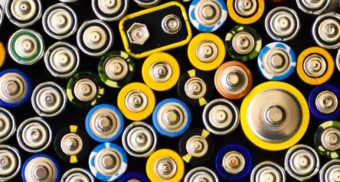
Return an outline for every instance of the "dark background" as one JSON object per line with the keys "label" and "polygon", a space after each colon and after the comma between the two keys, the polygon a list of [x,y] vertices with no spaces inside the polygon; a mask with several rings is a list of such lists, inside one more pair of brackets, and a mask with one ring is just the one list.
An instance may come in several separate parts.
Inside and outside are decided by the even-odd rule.
{"label": "dark background", "polygon": [[[289,0],[283,3],[273,3],[266,0],[266,11],[260,20],[251,26],[257,29],[262,37],[264,45],[272,41],[266,33],[264,26],[264,20],[266,13],[276,6],[287,6],[293,8],[298,12],[301,22],[301,29],[297,37],[286,43],[291,46],[297,55],[305,49],[316,45],[312,37],[311,30],[312,24],[316,17],[301,12],[296,6],[295,1]],[[236,143],[241,144],[248,148],[252,153],[254,165],[266,160],[276,161],[283,166],[285,151],[275,152],[265,151],[253,145],[245,136],[240,126],[232,133],[225,136],[213,136],[216,146],[216,150],[227,144]],[[45,67],[43,60],[41,60],[34,65],[30,66],[22,66],[13,61],[7,54],[5,63],[1,70],[8,68],[17,68],[28,74],[31,80],[32,88],[42,82],[49,81],[55,81],[65,88],[68,80],[58,79],[51,76]],[[54,136],[61,128],[66,127],[71,124],[76,124],[85,127],[84,123],[86,115],[89,109],[80,109],[68,103],[66,109],[59,116],[52,118],[46,118],[52,129]],[[77,0],[80,2],[73,4],[69,4],[75,11],[78,16],[79,27],[83,21],[97,18],[91,8],[90,0]],[[8,109],[12,112],[16,119],[17,126],[24,120],[37,115],[32,108],[30,101],[18,108]],[[193,68],[186,55],[187,45],[167,52],[176,57],[181,67],[181,73]],[[97,74],[97,65],[100,59],[87,56],[81,52],[81,57],[79,71],[90,71]],[[53,149],[53,141],[51,145],[44,153],[55,156],[60,166],[62,175],[67,170],[73,167],[89,168],[87,159],[77,164],[68,164],[59,159]],[[9,37],[19,28],[9,22],[6,17],[0,29],[0,39],[6,47]],[[309,92],[314,88],[302,82],[295,71],[289,78],[283,81],[290,83],[299,89],[307,99]],[[307,131],[300,143],[313,146],[313,135],[318,125],[323,122],[311,116],[310,123]],[[178,144],[179,138],[171,139],[158,135],[158,145],[157,149],[164,148],[170,148],[178,152]],[[128,171],[136,171],[145,172],[145,164],[147,159],[136,158],[129,156]],[[190,129],[204,127],[201,117],[203,108],[198,108],[190,107],[193,114]],[[108,22],[114,33],[115,40],[111,50],[123,50],[122,44],[118,29],[118,22]],[[105,95],[101,103],[107,103],[115,105],[119,89],[113,89],[105,86]],[[254,79],[254,86],[262,82],[266,81],[260,74],[256,64],[257,60],[253,60],[246,63],[252,72]],[[43,31],[41,20],[29,28],[33,29],[41,33],[44,39],[46,49],[51,45],[57,41],[50,37]],[[236,24],[229,16],[222,28],[215,32],[218,35],[224,40],[226,33]],[[176,86],[172,89],[165,92],[155,92],[157,102],[170,97],[178,97],[176,90]],[[19,149],[23,162],[32,154],[22,151],[17,143],[15,135],[5,143],[13,146]],[[136,67],[136,71],[132,81],[143,82],[141,75],[141,70],[143,59],[135,61]],[[142,9],[131,0],[130,0],[128,14]],[[59,2],[56,0],[42,0],[43,11],[53,4]],[[328,82],[338,85],[336,78],[339,78],[339,72],[335,69],[332,79]],[[63,40],[76,45],[76,34],[70,38]],[[214,160],[211,160],[206,166],[214,170]],[[100,143],[91,140],[91,143],[87,146],[92,148]],[[329,160],[322,157],[320,157],[322,165]],[[207,72],[211,79],[213,79],[214,71]],[[13,181],[21,181],[20,173]],[[239,106],[243,100],[238,100],[233,102]],[[199,33],[196,29],[192,28],[194,36]],[[214,98],[222,97],[215,91]],[[335,59],[336,50],[330,50]],[[186,172],[190,170],[192,166],[186,165]],[[293,179],[287,174],[287,181],[293,181]],[[120,138],[113,142],[121,145]],[[125,127],[132,122],[125,120]],[[150,116],[145,122],[151,123]],[[314,181],[318,180],[318,175],[312,179]],[[230,60],[230,57],[226,56],[225,61]],[[187,10],[190,3],[185,3]],[[249,181],[249,177],[245,181]]]}

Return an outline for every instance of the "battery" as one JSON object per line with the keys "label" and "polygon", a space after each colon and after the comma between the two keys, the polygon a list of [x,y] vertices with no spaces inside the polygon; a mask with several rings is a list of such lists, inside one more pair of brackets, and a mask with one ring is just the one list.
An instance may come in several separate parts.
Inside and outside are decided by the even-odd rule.
{"label": "battery", "polygon": [[[2,42],[0,40],[0,69],[2,67],[5,61],[6,57],[6,50]],[[1,23],[0,21],[0,25],[1,27]],[[1,5],[0,8],[1,10]],[[0,13],[1,15],[1,11]]]}
{"label": "battery", "polygon": [[219,149],[216,155],[215,161],[215,165],[217,173],[224,179],[228,181],[238,181],[243,179],[247,176],[248,176],[251,171],[252,167],[252,158],[251,154],[248,149],[238,144],[229,144]]}
{"label": "battery", "polygon": [[55,39],[59,40],[68,38],[74,34],[76,32],[78,24],[78,19],[76,14],[73,9],[72,9],[67,5],[62,3],[58,3],[53,5],[46,9],[42,17],[42,23],[44,31],[50,36]]}
{"label": "battery", "polygon": [[196,68],[203,71],[211,71],[216,69],[217,67],[221,65],[225,58],[226,54],[226,50],[223,41],[216,35],[212,33],[201,33],[197,35],[190,41],[187,51],[188,57],[191,64]]}
{"label": "battery", "polygon": [[36,23],[40,18],[42,14],[42,9],[41,0],[6,0],[5,6],[5,10],[7,18],[14,24],[19,27],[27,27],[32,25]]}
{"label": "battery", "polygon": [[307,145],[301,144],[294,146],[288,150],[285,156],[285,161],[284,165],[286,170],[288,174],[297,180],[301,181],[305,181],[310,179],[315,176],[318,172],[320,167],[320,160],[318,155],[316,151],[311,147]]}
{"label": "battery", "polygon": [[220,93],[220,95],[228,99],[240,99],[247,95],[248,93],[251,89],[253,85],[253,77],[251,72],[248,67],[244,64],[238,61],[228,61],[220,66],[216,71],[215,73],[214,80],[216,90]]}
{"label": "battery", "polygon": [[25,182],[36,182],[41,181],[56,182],[60,181],[60,169],[59,165],[55,159],[53,157],[46,154],[40,153],[42,154],[36,154],[28,158],[23,165],[21,172],[22,180]]}
{"label": "battery", "polygon": [[61,178],[61,182],[79,182],[77,181],[84,182],[95,182],[95,180],[94,178],[89,171],[82,168],[71,168],[64,173]]}
{"label": "battery", "polygon": [[233,59],[241,61],[249,61],[255,59],[260,51],[262,47],[262,39],[257,30],[249,26],[241,25],[236,25],[226,34],[225,41],[225,46],[229,56]]}
{"label": "battery", "polygon": [[139,121],[137,121],[128,125],[125,129],[121,138],[123,147],[128,154],[134,157],[143,157],[145,158],[152,154],[156,148],[158,141],[158,137],[157,137],[155,129],[147,123]]}
{"label": "battery", "polygon": [[144,62],[142,68],[142,76],[144,81],[148,86],[154,90],[159,91],[165,91],[170,89],[175,86],[179,78],[180,74],[180,67],[176,59],[171,55],[167,53],[161,52],[157,53],[155,53],[149,56]]}
{"label": "battery", "polygon": [[97,75],[95,75],[89,72],[79,72],[72,77],[68,80],[67,87],[66,91],[68,99],[71,103],[78,107],[88,107],[96,105],[102,98],[105,92],[104,88]]}
{"label": "battery", "polygon": [[188,15],[189,13],[189,19],[192,25],[198,30],[202,32],[212,32],[218,30],[225,22],[227,18],[227,14],[228,14],[226,5],[224,1],[222,0],[193,0],[190,5]]}
{"label": "battery", "polygon": [[30,98],[31,90],[31,83],[29,78],[26,74],[19,70],[15,69],[7,69],[0,72],[0,105],[4,107],[8,107],[12,108],[21,106],[22,105]]}
{"label": "battery", "polygon": [[38,62],[42,57],[44,53],[45,48],[42,36],[37,32],[33,30],[29,29],[19,29],[19,30],[12,34],[10,38],[9,37],[8,45],[7,49],[10,56],[13,60],[19,64],[24,65],[32,65]]}
{"label": "battery", "polygon": [[149,116],[150,116],[154,109],[156,103],[156,99],[154,94],[152,90],[146,85],[144,83],[136,82],[132,82],[123,87],[120,91],[117,98],[117,103],[118,107],[124,116],[128,119],[134,121],[141,121],[145,119]]}
{"label": "battery", "polygon": [[268,34],[271,38],[277,41],[288,41],[294,38],[295,38],[299,31],[301,26],[299,17],[297,13],[294,9],[288,7],[280,6],[282,7],[277,7],[273,9],[266,15],[265,22],[265,27]]}
{"label": "battery", "polygon": [[179,151],[182,158],[185,162],[190,164],[194,166],[205,164],[213,157],[214,153],[214,148],[215,148],[212,136],[210,134],[207,130],[203,129],[194,129],[187,131],[181,138],[179,142]]}
{"label": "battery", "polygon": [[271,81],[262,83],[254,88],[242,101],[240,112],[241,124],[244,133],[251,142],[260,148],[271,151],[280,151],[291,147],[297,143],[304,135],[308,127],[310,117],[308,105],[302,93],[295,87],[287,83],[275,81]]}
{"label": "battery", "polygon": [[338,118],[340,115],[340,108],[339,104],[340,100],[340,89],[335,86],[331,84],[324,84],[317,87],[316,87],[310,92],[308,100],[309,108],[312,114],[317,118],[323,121],[325,121]]}
{"label": "battery", "polygon": [[234,104],[230,101],[226,99],[218,98],[220,99],[215,99],[209,102],[204,108],[202,116],[203,123],[206,129],[210,132],[216,135],[226,135],[232,132],[238,127],[239,123],[239,110],[235,104]]}
{"label": "battery", "polygon": [[8,110],[4,108],[0,107],[0,144],[5,142],[13,136],[16,130],[16,121],[13,114]]}
{"label": "battery", "polygon": [[184,163],[179,154],[174,151],[170,149],[159,149],[151,155],[148,159],[145,167],[146,169],[146,173],[148,177],[151,181],[163,182],[174,181],[181,181],[184,175],[185,167]]}
{"label": "battery", "polygon": [[340,47],[340,34],[339,36],[340,28],[340,14],[339,14],[335,12],[329,12],[331,13],[322,14],[318,16],[315,20],[313,24],[312,31],[313,37],[316,43],[321,47],[328,49],[336,49]]}
{"label": "battery", "polygon": [[178,99],[174,98],[167,98],[158,103],[155,108],[152,114],[152,121],[155,128],[160,134],[164,136],[174,138],[172,137],[177,137],[183,134],[189,127],[191,123],[191,114],[190,109],[185,103]]}
{"label": "battery", "polygon": [[328,158],[339,158],[340,154],[340,122],[338,121],[326,121],[319,125],[315,133],[314,137],[314,141],[315,147],[319,154]]}
{"label": "battery", "polygon": [[330,79],[333,74],[334,70],[334,61],[332,55],[326,50],[320,47],[311,47],[306,49],[302,52],[300,54],[297,61],[297,73],[300,78],[306,83],[312,85],[320,85],[326,82]]}
{"label": "battery", "polygon": [[282,182],[286,181],[286,177],[285,170],[278,164],[274,162],[270,161],[265,161],[260,163],[253,168],[251,173],[250,180],[252,182],[256,182],[263,181],[263,179],[267,179],[275,181],[282,181]]}
{"label": "battery", "polygon": [[31,153],[35,153],[40,152],[46,149],[50,144],[52,140],[52,131],[50,125],[43,119],[39,117],[33,117],[25,120],[20,124],[16,132],[16,135],[17,141],[20,147],[24,150]]}
{"label": "battery", "polygon": [[0,145],[0,162],[1,160],[0,167],[0,181],[9,181],[16,176],[19,172],[21,168],[21,156],[16,148],[13,147],[8,145]]}
{"label": "battery", "polygon": [[77,44],[80,50],[87,55],[95,57],[98,57],[104,55],[112,46],[114,42],[114,38],[112,30],[106,23],[101,20],[95,19],[87,21],[86,21],[82,23],[78,30],[77,35]]}
{"label": "battery", "polygon": [[177,92],[181,99],[187,103],[193,106],[203,106],[207,104],[210,100],[212,96],[214,91],[214,87],[213,83],[208,75],[202,71],[191,69],[182,75],[179,80],[177,84]]}
{"label": "battery", "polygon": [[118,138],[121,134],[123,132],[124,126],[124,120],[122,115],[120,111],[115,106],[107,104],[101,104],[94,106],[87,114],[85,122],[86,130],[89,136],[93,139],[98,142],[111,142]]}
{"label": "battery", "polygon": [[262,16],[265,10],[265,0],[246,0],[248,1],[240,0],[227,0],[227,5],[228,13],[232,20],[237,23],[240,24],[252,24],[258,21]]}
{"label": "battery", "polygon": [[129,4],[129,0],[98,0],[92,0],[91,6],[93,11],[98,18],[105,21],[116,21],[122,18],[126,13],[128,9]]}
{"label": "battery", "polygon": [[47,69],[50,73],[53,76],[57,78],[68,78],[72,76],[78,69],[80,63],[80,57],[78,49],[74,46],[66,42],[56,42],[47,49],[45,54],[44,57],[44,62]]}
{"label": "battery", "polygon": [[135,3],[140,6],[145,8],[149,8],[157,5],[162,1],[160,0],[134,0]]}
{"label": "battery", "polygon": [[102,143],[95,147],[92,151],[89,157],[89,167],[91,172],[94,176],[97,179],[101,181],[112,181],[116,180],[124,174],[127,169],[128,165],[128,159],[126,155],[124,150],[119,146],[115,144],[111,143]]}
{"label": "battery", "polygon": [[140,172],[128,172],[126,173],[120,178],[118,182],[150,182],[150,180],[145,176],[146,175]]}
{"label": "battery", "polygon": [[319,173],[319,178],[320,182],[324,182],[335,181],[339,178],[339,174],[338,173],[340,166],[340,160],[338,159],[333,159],[324,164]]}
{"label": "battery", "polygon": [[296,3],[299,9],[304,12],[308,14],[314,15],[318,15],[323,13],[326,9],[328,9],[331,4],[332,0],[326,0],[312,1],[300,0],[296,0]]}
{"label": "battery", "polygon": [[106,85],[113,88],[120,88],[130,82],[134,74],[135,70],[135,65],[134,61],[126,52],[122,51],[111,51],[106,54],[100,58],[100,61],[98,65],[98,70],[99,76],[102,82]]}
{"label": "battery", "polygon": [[263,47],[260,52],[258,56],[257,63],[258,61],[258,67],[264,77],[269,80],[283,80],[287,78],[295,71],[296,63],[296,57],[294,52],[293,49],[286,44],[279,42],[272,42]]}
{"label": "battery", "polygon": [[54,138],[54,144],[53,142],[54,150],[61,159],[66,162],[72,164],[78,163],[83,160],[86,159],[89,153],[89,144],[90,140],[87,135],[83,129],[76,125],[70,125],[67,127],[60,129]]}
{"label": "battery", "polygon": [[31,100],[32,106],[35,111],[39,116],[44,117],[53,117],[59,115],[65,108],[67,99],[65,90],[60,86],[57,83],[49,81],[50,82],[43,82],[36,86],[32,93]]}
{"label": "battery", "polygon": [[184,180],[184,182],[197,182],[201,181],[208,182],[219,182],[219,180],[217,176],[214,171],[206,167],[202,166],[201,167],[197,167],[193,168],[188,172],[186,174]]}

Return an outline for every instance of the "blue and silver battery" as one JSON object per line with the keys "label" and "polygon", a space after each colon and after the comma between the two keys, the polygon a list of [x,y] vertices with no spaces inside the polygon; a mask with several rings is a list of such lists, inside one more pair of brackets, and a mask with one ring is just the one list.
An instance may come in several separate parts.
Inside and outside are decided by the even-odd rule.
{"label": "blue and silver battery", "polygon": [[238,144],[230,144],[221,148],[217,153],[215,160],[215,165],[217,173],[224,179],[226,180],[230,180],[234,181],[237,180],[241,180],[248,176],[251,171],[253,163],[251,154],[248,149]]}
{"label": "blue and silver battery", "polygon": [[128,161],[128,159],[124,149],[117,145],[112,143],[102,143],[94,148],[91,153],[89,157],[89,167],[91,172],[98,180],[105,181],[112,181],[117,180],[120,176],[124,174],[127,169]]}
{"label": "blue and silver battery", "polygon": [[165,136],[168,137],[177,137],[181,135],[189,128],[191,121],[191,113],[189,108],[185,103],[178,99],[174,98],[169,98],[163,100],[157,104],[153,112],[152,117],[153,124],[155,128],[160,134]]}
{"label": "blue and silver battery", "polygon": [[20,106],[26,102],[29,98],[31,93],[31,85],[29,77],[24,73],[19,70],[15,69],[7,69],[0,72],[0,106],[12,108]]}
{"label": "blue and silver battery", "polygon": [[287,78],[295,71],[296,65],[296,57],[294,52],[293,49],[286,44],[279,42],[272,42],[263,47],[260,52],[258,56],[258,67],[264,77],[269,80],[279,80],[277,81],[283,80]]}
{"label": "blue and silver battery", "polygon": [[189,13],[189,19],[192,25],[198,30],[202,32],[212,32],[217,30],[223,25],[227,18],[227,8],[225,2],[222,0],[200,1],[202,0],[193,0],[190,5],[188,15]]}
{"label": "blue and silver battery", "polygon": [[150,182],[150,180],[145,176],[146,175],[140,172],[128,172],[126,173],[120,178],[118,182]]}
{"label": "blue and silver battery", "polygon": [[85,123],[87,132],[91,138],[98,142],[111,142],[118,138],[121,134],[123,132],[124,126],[124,120],[122,115],[118,108],[112,105],[106,104],[99,104],[101,105],[94,106],[88,113],[86,117]]}
{"label": "blue and silver battery", "polygon": [[9,181],[17,175],[21,168],[21,157],[18,150],[15,148],[11,146],[7,145],[0,145],[0,169],[0,181]]}

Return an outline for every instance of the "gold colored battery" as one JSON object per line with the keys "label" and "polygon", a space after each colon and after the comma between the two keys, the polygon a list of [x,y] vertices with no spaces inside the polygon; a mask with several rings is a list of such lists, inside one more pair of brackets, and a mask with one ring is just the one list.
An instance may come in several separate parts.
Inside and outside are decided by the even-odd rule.
{"label": "gold colored battery", "polygon": [[332,56],[328,51],[323,48],[319,47],[312,47],[305,49],[299,56],[297,62],[297,73],[301,80],[308,84],[313,85],[320,85],[326,82],[330,79],[333,74],[334,70],[334,60]]}
{"label": "gold colored battery", "polygon": [[257,22],[262,16],[264,12],[265,8],[265,1],[263,0],[251,0],[246,4],[249,6],[244,6],[244,1],[242,0],[227,0],[227,5],[228,13],[232,20],[240,24],[251,24]]}
{"label": "gold colored battery", "polygon": [[170,89],[174,86],[175,86],[179,78],[180,74],[180,68],[178,63],[176,59],[171,55],[167,53],[161,52],[157,53],[155,53],[149,56],[144,62],[142,68],[142,76],[145,83],[152,89],[158,91],[165,91]]}
{"label": "gold colored battery", "polygon": [[5,61],[6,55],[6,50],[3,44],[2,43],[1,41],[0,44],[0,68],[1,68]]}
{"label": "gold colored battery", "polygon": [[224,44],[224,42],[216,35],[212,33],[201,33],[197,35],[190,41],[187,52],[189,60],[194,67],[200,70],[205,71],[209,71],[214,70],[221,65],[225,58],[226,54],[226,50]]}
{"label": "gold colored battery", "polygon": [[174,151],[170,149],[160,149],[153,153],[148,159],[146,165],[146,172],[149,179],[153,182],[166,182],[170,181],[175,182],[179,182],[183,178],[185,169],[184,163],[180,155]]}

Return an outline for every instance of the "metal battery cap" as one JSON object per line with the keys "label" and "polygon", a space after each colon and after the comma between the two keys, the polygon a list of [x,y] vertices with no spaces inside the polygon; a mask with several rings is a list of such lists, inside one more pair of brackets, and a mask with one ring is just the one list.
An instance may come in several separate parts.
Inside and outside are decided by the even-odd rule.
{"label": "metal battery cap", "polygon": [[340,160],[338,159],[333,159],[324,164],[320,170],[319,174],[319,178],[320,182],[337,181],[339,181],[340,177]]}
{"label": "metal battery cap", "polygon": [[82,78],[76,82],[74,86],[73,91],[74,94],[77,99],[83,102],[88,102],[94,99],[97,95],[97,87],[96,83],[92,80],[88,78]]}
{"label": "metal battery cap", "polygon": [[190,77],[186,82],[184,86],[184,89],[187,96],[188,97],[192,99],[198,99],[204,97],[207,91],[207,86],[205,82],[201,78],[197,77]]}
{"label": "metal battery cap", "polygon": [[228,14],[231,18],[234,21],[240,24],[251,24],[257,22],[262,16],[264,12],[265,8],[265,4],[264,0],[228,0],[227,2]]}
{"label": "metal battery cap", "polygon": [[0,145],[0,180],[4,181],[8,181],[13,178],[17,175],[21,167],[21,157],[17,149],[11,146],[7,145]]}
{"label": "metal battery cap", "polygon": [[335,49],[339,48],[340,44],[340,33],[339,35],[340,29],[340,14],[334,12],[330,12],[325,14],[319,15],[316,19],[313,24],[312,31],[313,37],[316,43],[320,46],[327,49]]}
{"label": "metal battery cap", "polygon": [[4,108],[0,108],[0,143],[2,143],[6,141],[12,136],[13,136],[16,130],[16,122],[14,117],[12,113],[6,109]]}
{"label": "metal battery cap", "polygon": [[24,98],[25,98],[26,95],[28,91],[27,87],[27,83],[24,77],[21,75],[17,73],[13,72],[14,73],[7,73],[1,76],[0,81],[1,88],[0,93],[0,99],[7,103],[14,103],[18,102]]}
{"label": "metal battery cap", "polygon": [[64,173],[61,179],[61,182],[79,182],[77,181],[84,182],[93,182],[95,181],[93,176],[86,170],[81,168],[72,168],[70,169]]}
{"label": "metal battery cap", "polygon": [[334,112],[338,107],[338,99],[336,95],[333,92],[326,90],[321,92],[316,96],[315,100],[315,104],[319,112],[323,113],[324,114],[329,114]]}
{"label": "metal battery cap", "polygon": [[234,3],[234,8],[238,15],[242,17],[248,17],[253,16],[256,12],[258,8],[258,2],[255,0],[235,0]]}
{"label": "metal battery cap", "polygon": [[306,13],[314,15],[317,15],[323,13],[330,5],[332,0],[321,0],[317,1],[309,0],[296,0],[297,5],[299,9]]}
{"label": "metal battery cap", "polygon": [[203,166],[201,167],[196,167],[192,169],[185,175],[184,182],[198,182],[196,181],[205,182],[219,182],[219,180],[215,172],[208,168]]}
{"label": "metal battery cap", "polygon": [[162,20],[162,28],[165,33],[170,34],[174,34],[178,33],[181,29],[182,28],[182,24],[181,20],[178,16],[173,14],[168,14],[170,15],[166,15]]}
{"label": "metal battery cap", "polygon": [[5,11],[8,19],[14,24],[19,27],[25,27],[30,26],[34,24],[40,19],[42,12],[42,8],[41,1],[39,0],[7,0],[5,6]]}
{"label": "metal battery cap", "polygon": [[69,133],[65,135],[64,135],[61,140],[60,144],[60,148],[61,148],[64,154],[71,156],[71,155],[75,155],[79,154],[82,150],[83,149],[83,145],[85,145],[87,144],[84,144],[82,138],[81,140],[80,136],[75,133]]}
{"label": "metal battery cap", "polygon": [[284,170],[281,166],[274,162],[268,161],[264,161],[253,168],[250,178],[250,180],[251,182],[264,181],[286,181],[286,175]]}
{"label": "metal battery cap", "polygon": [[92,9],[97,17],[102,20],[107,21],[116,21],[122,18],[126,13],[128,9],[129,1],[127,0],[102,0],[96,1],[98,0],[92,0]]}
{"label": "metal battery cap", "polygon": [[329,128],[325,129],[321,136],[321,142],[323,147],[327,150],[332,152],[334,151],[338,151],[340,148],[340,133],[339,129],[331,127],[332,128]]}
{"label": "metal battery cap", "polygon": [[130,43],[133,44],[140,45],[140,46],[144,45],[147,40],[148,40],[150,36],[149,31],[146,25],[141,23],[133,23],[128,29],[126,33],[128,37]]}
{"label": "metal battery cap", "polygon": [[249,33],[245,31],[240,31],[235,34],[232,39],[232,46],[235,52],[236,52],[239,54],[244,55],[249,54],[255,49],[255,45],[256,43],[253,36]]}
{"label": "metal battery cap", "polygon": [[207,154],[207,153],[209,146],[207,140],[203,137],[199,135],[194,135],[189,138],[186,143],[186,150],[188,153],[189,154],[194,157],[202,157]]}

